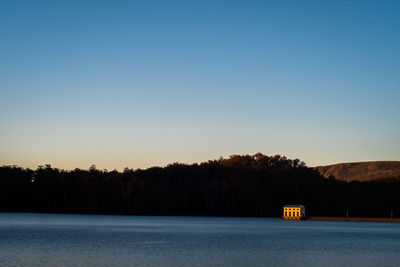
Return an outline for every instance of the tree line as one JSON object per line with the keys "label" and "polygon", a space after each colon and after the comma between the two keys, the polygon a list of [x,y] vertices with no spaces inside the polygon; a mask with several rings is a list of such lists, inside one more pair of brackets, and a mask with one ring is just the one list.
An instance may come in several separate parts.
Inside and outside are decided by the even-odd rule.
{"label": "tree line", "polygon": [[155,215],[232,216],[273,217],[282,217],[282,207],[287,204],[305,204],[308,216],[343,216],[364,217],[400,217],[400,174],[389,179],[366,182],[344,182],[331,178],[327,179],[298,159],[292,160],[280,155],[268,156],[259,153],[254,155],[235,155],[198,164],[187,164],[175,163],[162,167],[154,167],[143,170],[125,168],[123,172],[100,170],[93,165],[88,170],[76,169],[69,171],[57,169],[49,165],[40,166],[35,170],[13,166],[0,166],[0,212],[38,212]]}

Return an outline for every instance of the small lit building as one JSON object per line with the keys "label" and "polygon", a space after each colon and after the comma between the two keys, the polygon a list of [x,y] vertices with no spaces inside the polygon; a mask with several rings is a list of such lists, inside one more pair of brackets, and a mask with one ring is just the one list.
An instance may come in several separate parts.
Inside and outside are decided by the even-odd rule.
{"label": "small lit building", "polygon": [[283,218],[286,220],[298,220],[305,219],[305,207],[302,205],[285,205],[283,208]]}

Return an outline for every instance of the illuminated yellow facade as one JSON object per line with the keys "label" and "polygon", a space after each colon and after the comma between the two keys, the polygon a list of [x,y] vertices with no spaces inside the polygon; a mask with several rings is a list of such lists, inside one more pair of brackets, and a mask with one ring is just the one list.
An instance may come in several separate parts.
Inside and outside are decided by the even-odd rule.
{"label": "illuminated yellow facade", "polygon": [[305,218],[305,207],[302,205],[285,205],[283,209],[283,218],[286,220],[300,220]]}

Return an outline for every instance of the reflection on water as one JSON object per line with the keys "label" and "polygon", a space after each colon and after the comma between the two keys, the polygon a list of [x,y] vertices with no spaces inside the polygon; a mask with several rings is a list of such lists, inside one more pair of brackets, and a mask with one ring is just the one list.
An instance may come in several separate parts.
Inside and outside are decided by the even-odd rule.
{"label": "reflection on water", "polygon": [[349,222],[293,221],[284,221],[280,219],[260,218],[171,217],[130,216],[41,214],[23,213],[0,213],[0,265],[18,265],[41,266],[45,265],[104,266],[267,266],[378,266],[382,265],[397,266],[400,261],[400,224],[390,223]]}

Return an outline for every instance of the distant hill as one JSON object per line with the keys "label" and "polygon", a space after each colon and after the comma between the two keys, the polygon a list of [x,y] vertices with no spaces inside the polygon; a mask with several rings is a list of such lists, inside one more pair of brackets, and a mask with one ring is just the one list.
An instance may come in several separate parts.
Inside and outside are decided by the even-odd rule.
{"label": "distant hill", "polygon": [[350,181],[368,181],[397,176],[400,174],[400,161],[375,161],[371,162],[365,162],[347,163],[343,163],[325,166],[319,166],[314,168],[326,178],[330,177],[331,175],[335,178],[339,180]]}

